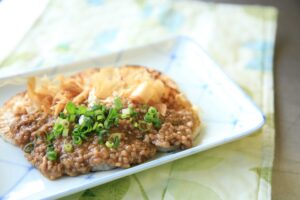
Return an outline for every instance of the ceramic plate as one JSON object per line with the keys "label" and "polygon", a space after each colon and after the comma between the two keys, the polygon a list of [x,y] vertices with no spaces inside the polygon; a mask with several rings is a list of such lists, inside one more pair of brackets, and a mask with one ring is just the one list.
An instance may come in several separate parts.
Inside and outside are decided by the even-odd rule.
{"label": "ceramic plate", "polygon": [[202,122],[202,128],[200,136],[196,138],[195,145],[193,148],[177,152],[160,154],[153,159],[145,163],[126,169],[116,169],[108,171],[92,173],[75,177],[64,177],[55,181],[51,181],[44,177],[34,168],[28,163],[24,157],[23,153],[20,149],[9,144],[0,139],[0,199],[31,199],[56,198],[64,196],[120,178],[135,173],[181,158],[194,154],[225,143],[239,139],[248,135],[259,129],[264,123],[264,118],[262,114],[250,99],[235,83],[231,81],[213,61],[198,45],[190,39],[185,37],[180,37],[163,41],[150,45],[146,46],[119,52],[111,55],[103,56],[72,64],[35,71],[29,71],[25,73],[10,77],[2,78],[0,82],[0,104],[16,93],[25,89],[26,77],[32,75],[39,75],[46,74],[50,75],[63,74],[69,74],[86,68],[111,65],[116,66],[127,64],[141,65],[150,67],[156,69],[165,73],[175,80],[194,105],[198,106]]}

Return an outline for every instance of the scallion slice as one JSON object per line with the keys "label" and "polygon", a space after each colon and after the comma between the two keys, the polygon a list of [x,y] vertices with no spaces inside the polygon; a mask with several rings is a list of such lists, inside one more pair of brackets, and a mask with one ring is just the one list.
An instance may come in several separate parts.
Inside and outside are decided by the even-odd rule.
{"label": "scallion slice", "polygon": [[73,150],[73,145],[70,143],[65,143],[64,146],[64,151],[69,153],[70,152],[74,151]]}
{"label": "scallion slice", "polygon": [[70,114],[73,115],[71,114],[76,114],[76,105],[74,103],[70,102],[69,101],[66,105],[66,109],[69,115]]}
{"label": "scallion slice", "polygon": [[31,142],[27,144],[26,144],[23,149],[24,152],[27,153],[31,153],[34,149],[34,144],[35,143]]}
{"label": "scallion slice", "polygon": [[73,136],[72,138],[73,144],[77,145],[81,145],[82,144],[82,140],[80,136]]}
{"label": "scallion slice", "polygon": [[54,151],[48,151],[46,154],[48,160],[53,161],[57,160],[57,152],[53,150]]}

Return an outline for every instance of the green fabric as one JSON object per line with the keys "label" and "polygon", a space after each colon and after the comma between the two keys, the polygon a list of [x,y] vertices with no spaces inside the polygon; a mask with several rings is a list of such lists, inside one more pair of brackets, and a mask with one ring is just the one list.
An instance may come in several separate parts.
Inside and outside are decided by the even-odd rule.
{"label": "green fabric", "polygon": [[276,27],[277,10],[271,7],[251,6],[243,6],[203,3],[194,1],[142,0],[125,0],[121,1],[111,0],[64,1],[52,0],[43,15],[14,52],[0,65],[3,74],[18,71],[44,67],[67,63],[131,47],[145,44],[175,35],[182,34],[188,35],[198,42],[224,69],[229,76],[233,79],[251,96],[267,117],[267,122],[263,129],[252,135],[243,139],[167,164],[72,195],[62,199],[108,199],[112,200],[127,199],[262,199],[271,199],[271,177],[274,152],[274,137],[275,133],[274,122],[273,69],[273,56]]}

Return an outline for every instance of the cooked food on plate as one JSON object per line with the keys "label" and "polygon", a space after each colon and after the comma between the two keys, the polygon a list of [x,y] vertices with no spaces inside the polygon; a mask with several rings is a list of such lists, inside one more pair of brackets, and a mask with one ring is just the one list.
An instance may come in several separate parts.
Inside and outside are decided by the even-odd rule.
{"label": "cooked food on plate", "polygon": [[26,157],[42,174],[50,179],[56,179],[64,175],[75,176],[93,171],[106,170],[118,167],[127,168],[144,162],[152,158],[160,151],[171,151],[185,149],[192,147],[194,138],[199,133],[200,119],[196,110],[171,79],[155,70],[137,66],[125,66],[118,68],[110,67],[85,70],[69,77],[59,76],[52,79],[45,77],[32,77],[28,79],[27,90],[16,95],[7,101],[0,110],[0,133],[3,139],[23,149]]}

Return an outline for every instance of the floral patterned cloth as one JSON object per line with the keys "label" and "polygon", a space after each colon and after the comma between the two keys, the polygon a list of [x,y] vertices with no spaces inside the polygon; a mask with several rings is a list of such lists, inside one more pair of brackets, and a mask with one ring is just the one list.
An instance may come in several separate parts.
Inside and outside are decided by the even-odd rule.
{"label": "floral patterned cloth", "polygon": [[251,6],[244,6],[204,3],[196,1],[144,0],[52,0],[49,4],[47,9],[15,51],[0,64],[2,77],[18,72],[72,62],[79,60],[149,43],[176,35],[188,35],[198,42],[224,69],[227,74],[233,79],[250,95],[263,111],[267,118],[267,122],[263,129],[252,135],[243,139],[167,164],[87,190],[78,193],[64,198],[65,199],[209,199],[271,199],[271,174],[274,151],[274,106],[272,65],[276,27],[277,10],[271,7]]}

